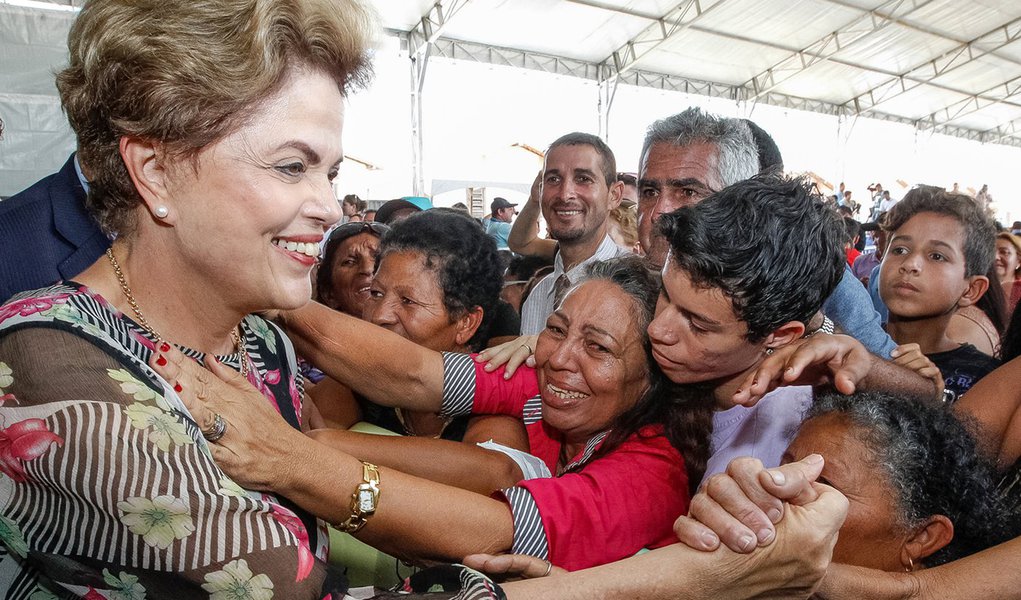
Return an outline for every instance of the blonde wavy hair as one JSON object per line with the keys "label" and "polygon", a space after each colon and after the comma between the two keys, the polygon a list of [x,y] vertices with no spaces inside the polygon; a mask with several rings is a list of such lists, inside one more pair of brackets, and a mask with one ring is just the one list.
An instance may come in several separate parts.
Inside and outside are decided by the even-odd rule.
{"label": "blonde wavy hair", "polygon": [[194,158],[201,149],[239,129],[260,104],[277,92],[294,69],[303,68],[323,73],[335,80],[342,94],[365,85],[372,76],[367,51],[376,28],[374,13],[359,0],[88,0],[69,33],[69,66],[57,75],[57,85],[66,114],[77,136],[79,160],[90,178],[89,209],[107,232],[128,235],[136,227],[134,209],[141,201],[118,151],[119,140],[126,135],[154,141],[170,156]]}

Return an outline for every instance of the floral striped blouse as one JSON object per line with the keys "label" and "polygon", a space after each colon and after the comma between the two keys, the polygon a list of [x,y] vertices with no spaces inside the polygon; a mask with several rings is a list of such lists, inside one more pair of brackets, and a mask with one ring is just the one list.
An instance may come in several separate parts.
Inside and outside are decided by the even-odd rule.
{"label": "floral striped blouse", "polygon": [[[88,288],[70,283],[20,295],[0,308],[0,589],[8,600],[66,598],[141,600],[159,598],[230,600],[284,598],[321,599],[343,591],[343,581],[327,574],[328,538],[323,524],[282,498],[242,489],[217,467],[194,421],[170,386],[146,366],[154,344],[142,329]],[[249,379],[294,427],[299,427],[303,389],[291,344],[275,326],[256,316],[248,316],[242,326],[251,364]],[[240,354],[220,357],[223,362],[239,369]],[[203,355],[185,350],[197,360]]]}

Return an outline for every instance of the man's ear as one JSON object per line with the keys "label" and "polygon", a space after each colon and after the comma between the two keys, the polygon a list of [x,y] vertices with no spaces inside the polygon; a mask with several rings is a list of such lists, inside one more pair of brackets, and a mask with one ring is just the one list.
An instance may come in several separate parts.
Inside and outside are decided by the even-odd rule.
{"label": "man's ear", "polygon": [[805,332],[805,324],[798,321],[789,321],[776,329],[766,337],[764,342],[767,349],[776,349],[785,346],[802,337]]}
{"label": "man's ear", "polygon": [[623,195],[624,184],[619,181],[614,181],[609,187],[609,210],[612,210],[616,208],[620,205]]}
{"label": "man's ear", "polygon": [[920,567],[923,560],[947,545],[952,540],[954,533],[954,527],[949,518],[943,515],[933,515],[923,524],[917,528],[904,542],[901,548],[901,562],[906,570],[912,570]]}
{"label": "man's ear", "polygon": [[976,275],[965,279],[968,281],[968,286],[958,302],[958,307],[964,307],[973,305],[978,302],[988,289],[989,285],[989,281],[987,277],[983,275]]}
{"label": "man's ear", "polygon": [[[173,224],[176,216],[167,187],[166,170],[163,161],[165,156],[155,142],[132,136],[122,136],[119,142],[119,152],[135,187],[151,215],[160,221]],[[158,206],[168,211],[165,216],[156,216]]]}
{"label": "man's ear", "polygon": [[480,325],[484,315],[483,309],[479,306],[475,306],[457,319],[455,341],[459,345],[466,345],[470,339],[474,336]]}

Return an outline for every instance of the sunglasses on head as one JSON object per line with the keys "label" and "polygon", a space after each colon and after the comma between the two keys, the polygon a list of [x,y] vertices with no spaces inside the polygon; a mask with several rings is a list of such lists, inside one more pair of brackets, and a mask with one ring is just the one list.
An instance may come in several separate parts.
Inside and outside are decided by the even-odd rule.
{"label": "sunglasses on head", "polygon": [[616,180],[625,184],[626,185],[637,185],[637,173],[628,173],[620,172],[622,173],[617,173]]}
{"label": "sunglasses on head", "polygon": [[372,221],[357,221],[347,223],[339,226],[332,231],[329,238],[330,240],[347,238],[361,233],[370,232],[381,237],[390,230],[390,227],[384,224]]}

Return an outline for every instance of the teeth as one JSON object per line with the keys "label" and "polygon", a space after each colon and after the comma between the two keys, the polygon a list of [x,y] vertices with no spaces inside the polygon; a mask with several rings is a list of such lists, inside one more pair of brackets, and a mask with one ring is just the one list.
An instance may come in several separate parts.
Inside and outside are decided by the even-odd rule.
{"label": "teeth", "polygon": [[562,399],[580,399],[588,397],[588,395],[580,392],[574,392],[561,389],[551,384],[547,384],[547,389],[553,393],[558,397]]}
{"label": "teeth", "polygon": [[277,238],[272,241],[273,244],[288,251],[301,253],[311,257],[317,257],[319,253],[319,249],[318,244],[311,242],[308,243],[304,242],[284,241],[283,239]]}

